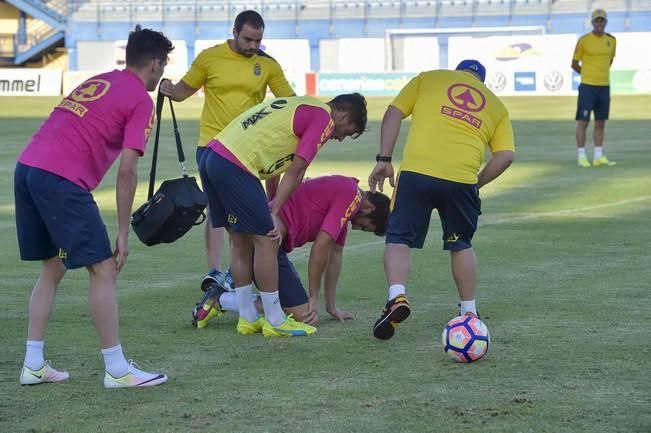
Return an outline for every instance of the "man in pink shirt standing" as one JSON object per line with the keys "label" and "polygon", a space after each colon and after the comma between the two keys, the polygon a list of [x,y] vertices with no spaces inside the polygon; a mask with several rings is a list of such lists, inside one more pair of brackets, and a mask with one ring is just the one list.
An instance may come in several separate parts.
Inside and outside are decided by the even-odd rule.
{"label": "man in pink shirt standing", "polygon": [[[66,380],[70,376],[67,372],[55,370],[44,358],[44,339],[56,291],[67,269],[86,267],[90,278],[89,302],[92,319],[98,334],[105,365],[104,386],[108,388],[142,387],[158,385],[167,381],[167,375],[142,371],[124,356],[119,340],[116,289],[117,275],[125,265],[129,251],[128,236],[132,206],[137,182],[137,161],[144,153],[154,119],[154,106],[148,92],[156,89],[166,66],[168,55],[173,49],[172,43],[161,33],[138,27],[130,33],[126,51],[126,69],[100,74],[85,81],[60,102],[17,159],[14,184],[17,232],[21,259],[42,261],[41,274],[33,289],[29,305],[29,318],[25,360],[20,376],[20,385],[32,385]],[[120,155],[120,162],[117,176],[116,197],[118,220],[118,233],[114,250],[112,250],[107,231],[91,192],[102,180],[109,168]]]}
{"label": "man in pink shirt standing", "polygon": [[[280,210],[278,225],[283,241],[278,254],[278,283],[280,304],[285,312],[301,322],[315,325],[319,319],[319,294],[322,282],[324,286],[326,310],[330,315],[339,320],[351,319],[352,315],[336,308],[336,288],[342,266],[342,254],[348,232],[348,223],[352,222],[352,228],[375,233],[379,236],[384,236],[387,226],[390,198],[378,192],[373,193],[358,189],[358,179],[334,175],[309,179],[302,182]],[[208,321],[226,311],[239,312],[237,295],[213,281],[193,313],[193,324],[199,328],[205,327]],[[293,250],[312,241],[308,268],[309,298],[293,265],[286,255]]]}

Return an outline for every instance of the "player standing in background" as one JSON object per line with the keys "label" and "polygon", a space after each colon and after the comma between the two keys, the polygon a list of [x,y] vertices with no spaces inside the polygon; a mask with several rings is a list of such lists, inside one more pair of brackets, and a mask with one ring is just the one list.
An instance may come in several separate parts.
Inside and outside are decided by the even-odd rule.
{"label": "player standing in background", "polygon": [[[335,175],[308,179],[302,182],[279,211],[278,228],[283,240],[278,253],[278,283],[280,303],[286,314],[292,314],[294,319],[315,326],[319,320],[319,292],[323,281],[326,309],[331,316],[340,321],[354,318],[350,313],[340,310],[336,304],[336,290],[342,267],[343,249],[348,235],[348,222],[352,223],[352,228],[374,233],[379,236],[385,236],[390,199],[379,192],[371,193],[360,189],[356,178]],[[210,319],[221,315],[225,311],[240,312],[236,293],[226,291],[214,282],[193,311],[193,324],[199,328],[205,327]],[[291,251],[312,241],[308,265],[309,296],[307,295],[299,276],[287,255]]]}
{"label": "player standing in background", "polygon": [[[380,153],[376,157],[377,164],[368,178],[371,191],[382,190],[385,178],[394,186],[394,171],[391,160],[402,120],[411,115],[412,121],[404,150],[404,157],[395,185],[392,211],[389,217],[384,258],[384,266],[389,289],[388,301],[374,327],[374,337],[387,340],[394,335],[396,324],[406,319],[410,313],[405,286],[410,270],[410,248],[422,248],[427,234],[432,210],[437,208],[443,229],[443,248],[451,252],[451,269],[460,299],[460,315],[469,314],[478,315],[475,303],[476,277],[476,259],[471,243],[481,211],[479,189],[501,175],[514,160],[514,140],[511,122],[505,106],[483,83],[486,72],[484,66],[476,60],[464,60],[457,66],[456,71],[442,70],[423,72],[409,82],[389,106],[382,121]],[[480,172],[487,145],[493,156]]]}
{"label": "player standing in background", "polygon": [[[231,241],[231,268],[240,314],[236,331],[241,334],[263,333],[267,337],[312,335],[316,328],[296,321],[290,316],[285,316],[280,304],[278,290],[278,250],[281,239],[279,227],[280,210],[301,182],[307,168],[323,144],[331,138],[342,140],[348,136],[358,136],[365,130],[367,119],[366,101],[362,95],[356,93],[337,96],[326,104],[310,96],[274,99],[260,104],[241,114],[210,142],[205,154],[200,161],[199,170],[208,200],[214,227],[228,227]],[[260,180],[278,177],[283,174],[271,207]],[[260,291],[265,317],[258,316],[252,297],[254,268],[257,285]]]}
{"label": "player standing in background", "polygon": [[607,15],[603,9],[596,9],[592,15],[592,22],[593,30],[579,39],[575,48],[571,65],[572,69],[581,75],[581,83],[578,90],[576,141],[578,150],[578,167],[587,168],[591,166],[585,151],[586,133],[592,111],[594,111],[595,122],[593,135],[594,145],[593,166],[613,166],[616,162],[609,161],[603,152],[605,123],[609,116],[610,101],[609,70],[616,53],[616,38],[604,31],[607,24]]}
{"label": "player standing in background", "polygon": [[[131,211],[137,182],[137,161],[144,152],[154,119],[154,106],[148,91],[155,90],[164,71],[172,44],[163,34],[138,26],[130,34],[126,49],[126,70],[116,70],[90,78],[75,89],[56,107],[18,158],[14,183],[17,230],[21,259],[42,261],[41,274],[33,289],[29,305],[29,319],[25,358],[20,377],[22,386],[67,380],[69,373],[55,370],[44,358],[44,338],[57,289],[67,269],[86,267],[90,277],[89,303],[91,315],[98,334],[105,365],[104,387],[112,388],[154,386],[167,381],[167,375],[141,371],[124,356],[119,340],[116,280],[127,259]],[[115,250],[112,251],[107,231],[91,192],[101,181],[115,160],[121,154],[116,189],[118,228]]]}
{"label": "player standing in background", "polygon": [[[181,80],[174,85],[168,80],[162,80],[160,88],[160,92],[176,101],[183,101],[203,87],[205,95],[205,100],[200,120],[200,134],[196,157],[197,165],[209,142],[235,118],[243,112],[264,100],[268,86],[276,97],[294,96],[294,91],[288,83],[280,65],[272,58],[259,49],[265,27],[263,19],[256,11],[248,10],[238,14],[234,22],[233,39],[202,51],[193,62],[191,68]],[[225,236],[223,227],[214,228],[207,221],[205,232],[205,244],[209,270],[204,280],[223,282],[225,276],[220,272]],[[273,196],[277,181],[267,183],[267,191]]]}

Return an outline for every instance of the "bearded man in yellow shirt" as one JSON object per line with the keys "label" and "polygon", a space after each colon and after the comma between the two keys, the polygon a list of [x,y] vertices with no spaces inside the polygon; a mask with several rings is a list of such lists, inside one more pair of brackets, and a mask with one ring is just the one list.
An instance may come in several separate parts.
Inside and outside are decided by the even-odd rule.
{"label": "bearded man in yellow shirt", "polygon": [[[423,247],[428,231],[432,210],[437,209],[443,229],[443,248],[451,252],[451,269],[460,299],[459,314],[479,316],[475,303],[476,261],[471,242],[481,212],[480,189],[503,173],[514,160],[514,137],[509,115],[503,103],[483,84],[486,73],[484,66],[476,60],[463,60],[454,71],[438,70],[423,72],[409,82],[389,106],[382,121],[380,153],[376,157],[377,164],[368,179],[372,193],[378,186],[381,192],[385,178],[394,186],[394,172],[391,160],[402,120],[408,116],[412,117],[399,174],[396,181],[387,230],[384,266],[389,289],[388,301],[373,329],[374,337],[385,340],[393,336],[397,325],[408,317],[411,310],[407,299],[405,286],[410,270],[410,249]],[[487,146],[493,156],[481,170]]]}
{"label": "bearded man in yellow shirt", "polygon": [[[235,118],[243,112],[263,101],[268,86],[276,97],[294,96],[294,91],[288,83],[280,65],[260,48],[265,27],[263,19],[256,11],[249,10],[239,13],[234,22],[233,39],[202,51],[195,59],[190,69],[182,79],[174,85],[168,80],[161,81],[160,92],[176,101],[183,101],[203,86],[205,95],[205,100],[200,121],[200,134],[196,157],[198,165],[206,149],[207,144]],[[229,276],[219,271],[222,257],[225,236],[223,227],[215,228],[208,221],[205,232],[206,253],[210,269],[202,282],[202,288],[213,281],[223,285],[230,285]],[[274,195],[277,179],[266,184],[270,195]]]}
{"label": "bearded man in yellow shirt", "polygon": [[592,22],[593,30],[579,39],[575,48],[571,68],[581,75],[576,117],[577,122],[576,137],[578,152],[578,167],[587,168],[591,166],[585,151],[586,132],[590,119],[591,112],[594,111],[595,124],[593,136],[594,142],[594,152],[592,166],[614,166],[615,162],[610,161],[603,153],[605,123],[609,116],[610,99],[609,70],[616,53],[616,37],[604,32],[607,22],[607,13],[602,9],[596,9],[592,15]]}

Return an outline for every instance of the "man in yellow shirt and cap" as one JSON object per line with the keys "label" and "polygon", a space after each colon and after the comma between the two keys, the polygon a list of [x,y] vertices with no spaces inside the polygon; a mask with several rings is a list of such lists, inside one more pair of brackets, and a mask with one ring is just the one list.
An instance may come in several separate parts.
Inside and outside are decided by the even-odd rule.
{"label": "man in yellow shirt and cap", "polygon": [[[603,153],[605,123],[609,115],[610,99],[609,70],[616,53],[616,38],[604,31],[607,24],[607,13],[602,9],[596,9],[592,15],[592,22],[593,30],[580,38],[577,43],[572,60],[572,69],[581,75],[576,117],[577,122],[576,137],[578,152],[578,166],[584,168],[616,165],[610,160]],[[586,133],[592,111],[594,111],[595,124],[593,136],[594,142],[594,152],[592,165],[588,159],[585,151]]]}
{"label": "man in yellow shirt and cap", "polygon": [[[376,157],[377,164],[369,177],[370,191],[382,190],[385,179],[395,188],[387,229],[384,265],[389,290],[386,306],[374,326],[373,333],[376,338],[384,340],[392,338],[398,323],[404,321],[411,312],[405,287],[411,268],[410,252],[412,248],[422,249],[427,235],[433,209],[437,209],[441,221],[443,248],[450,252],[452,272],[459,296],[459,315],[479,316],[475,303],[476,281],[476,261],[471,242],[481,213],[480,189],[503,173],[514,160],[514,135],[508,111],[499,98],[484,84],[486,69],[478,60],[468,59],[459,63],[456,70],[436,70],[423,72],[409,82],[392,102],[385,113],[381,127],[380,151]],[[403,119],[411,116],[412,120],[404,149],[400,171],[395,182],[392,157]],[[491,158],[483,165],[486,150],[490,150]]]}

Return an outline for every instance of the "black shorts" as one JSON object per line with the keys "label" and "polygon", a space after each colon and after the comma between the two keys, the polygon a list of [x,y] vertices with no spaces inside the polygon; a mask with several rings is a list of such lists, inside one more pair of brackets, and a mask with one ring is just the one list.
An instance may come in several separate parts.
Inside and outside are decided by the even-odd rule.
{"label": "black shorts", "polygon": [[280,302],[282,307],[289,308],[298,306],[308,303],[308,298],[305,289],[294,266],[284,251],[281,248],[278,253],[278,285]]}
{"label": "black shorts", "polygon": [[199,168],[201,160],[203,156],[206,152],[208,148],[209,147],[202,146],[198,146],[196,150],[196,154],[195,155],[197,165]]}
{"label": "black shorts", "polygon": [[80,186],[62,177],[41,169],[17,163],[14,178],[16,224],[20,253],[22,260],[44,260],[59,256],[68,270],[91,265],[104,261],[113,255],[106,227],[103,222],[97,205],[91,193]]}
{"label": "black shorts", "polygon": [[274,228],[267,197],[259,179],[243,169],[219,155],[211,149],[207,149],[200,160],[199,169],[203,188],[207,198],[213,227],[229,227],[232,232],[260,235],[265,235]]}
{"label": "black shorts", "polygon": [[591,112],[594,111],[594,120],[607,120],[609,116],[610,98],[610,86],[596,86],[585,84],[580,84],[578,90],[578,99],[576,117],[576,121],[590,121]]}
{"label": "black shorts", "polygon": [[481,213],[481,202],[479,197],[477,185],[454,182],[403,170],[398,177],[393,203],[393,208],[389,216],[386,243],[404,244],[412,248],[422,248],[428,231],[432,210],[437,209],[441,221],[443,232],[443,246],[445,250],[456,251],[471,248],[471,241],[477,227],[478,218]]}

